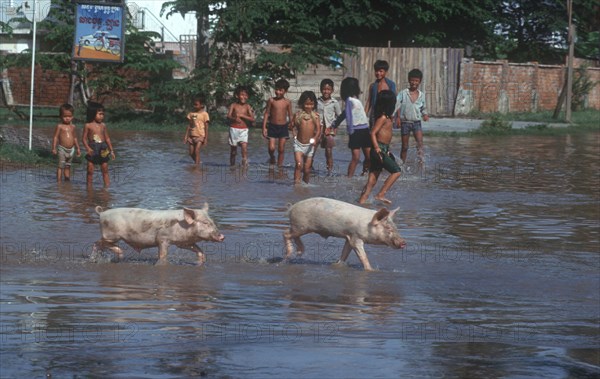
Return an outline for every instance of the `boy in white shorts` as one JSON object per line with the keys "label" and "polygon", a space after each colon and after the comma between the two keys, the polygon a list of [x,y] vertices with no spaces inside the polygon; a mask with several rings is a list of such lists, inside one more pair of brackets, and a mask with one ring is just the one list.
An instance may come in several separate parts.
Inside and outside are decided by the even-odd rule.
{"label": "boy in white shorts", "polygon": [[255,120],[254,112],[252,108],[247,102],[249,97],[248,90],[245,86],[238,86],[233,93],[237,101],[231,104],[228,113],[227,118],[230,122],[229,134],[230,156],[230,165],[235,166],[238,144],[241,148],[242,154],[242,165],[245,166],[248,164],[247,150],[248,136],[248,126],[253,124]]}

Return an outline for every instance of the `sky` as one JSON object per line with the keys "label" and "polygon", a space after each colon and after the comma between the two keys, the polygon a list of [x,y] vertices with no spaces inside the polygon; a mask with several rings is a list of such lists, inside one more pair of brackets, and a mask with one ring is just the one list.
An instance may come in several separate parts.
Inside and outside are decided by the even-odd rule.
{"label": "sky", "polygon": [[127,4],[130,9],[135,8],[139,8],[150,11],[155,17],[149,14],[146,14],[145,22],[146,30],[151,30],[160,32],[160,24],[158,20],[164,25],[167,30],[164,35],[166,41],[173,41],[175,36],[178,39],[181,34],[196,34],[196,21],[195,14],[188,13],[185,18],[178,14],[174,14],[167,19],[165,16],[160,16],[161,7],[164,1],[158,0],[128,0]]}

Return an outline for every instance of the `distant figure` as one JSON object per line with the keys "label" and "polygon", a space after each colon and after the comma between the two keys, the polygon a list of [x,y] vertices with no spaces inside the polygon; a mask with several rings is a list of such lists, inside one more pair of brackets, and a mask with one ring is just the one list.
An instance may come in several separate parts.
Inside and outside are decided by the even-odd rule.
{"label": "distant figure", "polygon": [[275,96],[270,98],[267,102],[263,122],[263,136],[268,139],[269,164],[275,164],[275,154],[276,142],[278,151],[277,164],[279,167],[283,167],[285,147],[285,143],[289,139],[288,122],[292,120],[291,101],[284,97],[290,85],[288,81],[284,79],[279,79],[275,84]]}
{"label": "distant figure", "polygon": [[302,179],[305,183],[309,182],[314,153],[317,147],[321,133],[321,127],[319,114],[314,111],[317,101],[316,96],[313,91],[304,91],[301,95],[298,102],[299,111],[294,114],[291,124],[291,128],[294,138],[294,149],[295,165],[294,180],[295,184],[299,184],[302,172]]}
{"label": "distant figure", "polygon": [[374,64],[374,68],[376,80],[369,86],[369,90],[365,108],[366,113],[369,117],[369,125],[372,129],[375,121],[375,114],[374,110],[376,105],[377,94],[383,90],[390,90],[396,95],[397,91],[395,82],[386,77],[389,69],[389,63],[384,60],[377,60]]}
{"label": "distant figure", "polygon": [[61,182],[64,174],[64,181],[70,181],[71,176],[71,172],[70,168],[75,151],[78,157],[81,155],[80,147],[78,142],[77,135],[76,126],[72,124],[74,112],[74,107],[70,104],[64,104],[60,106],[59,113],[61,123],[57,124],[53,137],[52,154],[58,155],[57,182]]}
{"label": "distant figure", "polygon": [[227,118],[230,123],[229,134],[230,156],[230,165],[234,166],[236,162],[237,148],[238,144],[241,148],[242,160],[242,166],[248,166],[248,154],[247,150],[248,138],[248,126],[255,122],[255,116],[254,111],[251,106],[247,103],[249,96],[247,87],[243,86],[237,86],[234,92],[236,101],[230,105]]}
{"label": "distant figure", "polygon": [[393,133],[393,128],[392,117],[396,103],[395,94],[390,90],[384,90],[378,93],[374,114],[376,119],[375,123],[370,133],[373,147],[370,152],[371,156],[371,163],[369,171],[368,181],[362,191],[359,201],[360,204],[365,203],[377,181],[382,169],[386,169],[390,174],[384,183],[380,191],[374,198],[387,204],[392,202],[385,197],[386,193],[401,175],[401,170],[390,150],[390,145]]}
{"label": "distant figure", "polygon": [[404,164],[409,146],[410,133],[412,132],[417,144],[417,154],[420,165],[424,159],[423,140],[421,120],[428,122],[429,118],[426,107],[425,94],[418,89],[422,80],[423,74],[419,69],[413,69],[408,74],[409,88],[401,90],[398,94],[396,103],[395,120],[395,125],[401,128],[402,147],[401,150],[401,159]]}
{"label": "distant figure", "polygon": [[205,97],[202,95],[196,95],[193,99],[193,112],[188,113],[186,117],[188,124],[184,138],[184,144],[189,144],[189,154],[196,165],[201,165],[200,152],[201,147],[207,144],[208,136],[208,124],[210,120],[208,114],[205,110]]}
{"label": "distant figure", "polygon": [[351,149],[352,157],[348,167],[347,176],[352,178],[360,158],[360,151],[362,150],[364,158],[363,165],[363,175],[368,172],[370,161],[371,140],[369,130],[368,119],[362,104],[358,98],[361,92],[360,89],[358,79],[351,77],[346,77],[341,84],[340,93],[345,102],[345,110],[334,122],[332,127],[336,128],[342,121],[346,120],[349,137],[348,147]]}
{"label": "distant figure", "polygon": [[110,179],[108,169],[108,162],[111,158],[115,160],[115,153],[106,127],[104,123],[105,109],[103,105],[89,100],[87,109],[86,122],[83,133],[83,143],[87,151],[85,158],[87,159],[87,185],[91,186],[93,182],[94,166],[99,164],[101,169],[105,188],[110,186]]}
{"label": "distant figure", "polygon": [[335,145],[335,136],[338,128],[331,127],[336,118],[342,114],[339,102],[331,96],[334,90],[334,82],[330,79],[323,79],[320,84],[321,97],[318,98],[317,103],[317,111],[320,116],[322,132],[321,137],[321,147],[325,149],[325,153],[327,169],[327,175],[331,175],[333,168],[333,148]]}

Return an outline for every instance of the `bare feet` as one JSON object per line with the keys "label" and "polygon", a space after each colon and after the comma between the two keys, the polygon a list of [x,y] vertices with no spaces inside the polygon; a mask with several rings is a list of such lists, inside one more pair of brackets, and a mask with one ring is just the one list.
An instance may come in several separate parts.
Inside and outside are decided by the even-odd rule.
{"label": "bare feet", "polygon": [[375,197],[375,199],[384,203],[385,204],[392,204],[392,201],[384,197]]}

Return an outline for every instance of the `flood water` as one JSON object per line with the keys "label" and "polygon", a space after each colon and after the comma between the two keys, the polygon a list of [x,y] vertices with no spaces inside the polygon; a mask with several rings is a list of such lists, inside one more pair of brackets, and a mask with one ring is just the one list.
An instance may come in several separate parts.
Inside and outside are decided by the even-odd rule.
{"label": "flood water", "polygon": [[[358,378],[443,377],[488,378],[506,377],[587,378],[599,377],[600,252],[600,133],[552,137],[450,138],[425,136],[427,166],[421,169],[411,164],[414,150],[409,155],[408,170],[388,194],[398,211],[395,221],[408,246],[403,250],[365,245],[375,272],[365,272],[353,252],[346,267],[335,265],[344,241],[306,235],[304,257],[282,263],[286,205],[308,197],[325,196],[355,203],[366,178],[344,176],[350,156],[345,136],[337,136],[335,176],[325,176],[323,150],[317,151],[315,175],[310,185],[292,185],[293,153],[288,142],[285,168],[273,172],[265,165],[267,150],[258,130],[251,131],[250,166],[246,171],[230,167],[226,132],[211,131],[208,147],[202,151],[203,169],[193,168],[180,133],[110,132],[118,159],[110,163],[112,186],[104,190],[97,171],[93,189],[85,189],[85,165],[76,166],[72,182],[57,186],[54,167],[1,168],[1,377],[63,377]],[[205,201],[226,240],[222,243],[199,243],[208,256],[206,266],[197,267],[194,253],[171,246],[168,266],[155,266],[157,249],[148,249],[139,254],[121,243],[126,252],[124,262],[110,263],[110,254],[91,255],[92,245],[101,236],[94,206],[163,209],[201,206]],[[394,138],[393,151],[399,155],[399,136]]]}

